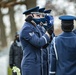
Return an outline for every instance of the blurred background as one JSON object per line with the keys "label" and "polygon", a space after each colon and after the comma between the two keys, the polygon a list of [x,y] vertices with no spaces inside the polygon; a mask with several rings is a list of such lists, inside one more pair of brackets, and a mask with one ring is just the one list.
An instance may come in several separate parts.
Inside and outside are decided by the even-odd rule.
{"label": "blurred background", "polygon": [[[54,16],[54,22],[55,34],[58,35],[62,32],[60,26],[60,20],[57,18],[61,15],[64,15],[69,14],[67,15],[72,15],[76,16],[76,0],[0,0],[0,75],[11,75],[11,69],[9,67],[9,63],[8,65],[9,61],[9,51],[11,43],[13,40],[15,36],[16,31],[19,31],[23,25],[25,18],[25,17],[22,13],[26,10],[33,7],[38,6],[41,8],[41,7],[45,7],[47,9],[51,9],[52,11],[50,14]],[[75,24],[76,26],[76,23]]]}

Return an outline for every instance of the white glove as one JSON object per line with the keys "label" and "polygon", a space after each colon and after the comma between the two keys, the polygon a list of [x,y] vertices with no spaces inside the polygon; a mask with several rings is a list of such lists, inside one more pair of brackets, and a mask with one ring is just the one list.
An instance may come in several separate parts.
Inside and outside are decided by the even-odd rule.
{"label": "white glove", "polygon": [[14,66],[13,67],[12,69],[14,73],[15,72],[18,74],[16,75],[21,75],[20,70],[18,67]]}

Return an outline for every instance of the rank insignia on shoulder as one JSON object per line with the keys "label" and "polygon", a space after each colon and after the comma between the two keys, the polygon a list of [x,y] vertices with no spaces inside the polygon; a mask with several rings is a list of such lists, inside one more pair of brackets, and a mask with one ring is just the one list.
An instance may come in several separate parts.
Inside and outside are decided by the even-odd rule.
{"label": "rank insignia on shoulder", "polygon": [[33,36],[34,34],[34,32],[29,33],[30,36]]}

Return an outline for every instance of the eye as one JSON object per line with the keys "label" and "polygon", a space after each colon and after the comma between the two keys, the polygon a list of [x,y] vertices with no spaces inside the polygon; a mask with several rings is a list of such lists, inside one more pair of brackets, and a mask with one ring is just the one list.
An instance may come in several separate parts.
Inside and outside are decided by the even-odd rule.
{"label": "eye", "polygon": [[42,17],[46,17],[43,15],[42,13]]}
{"label": "eye", "polygon": [[37,14],[38,17],[41,17],[39,16],[41,15]]}

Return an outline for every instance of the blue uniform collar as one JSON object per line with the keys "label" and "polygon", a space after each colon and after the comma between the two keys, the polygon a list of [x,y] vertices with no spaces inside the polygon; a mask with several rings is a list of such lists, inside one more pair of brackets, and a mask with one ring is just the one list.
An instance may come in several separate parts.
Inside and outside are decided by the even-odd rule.
{"label": "blue uniform collar", "polygon": [[62,32],[64,33],[60,34],[60,36],[76,36],[73,32]]}

